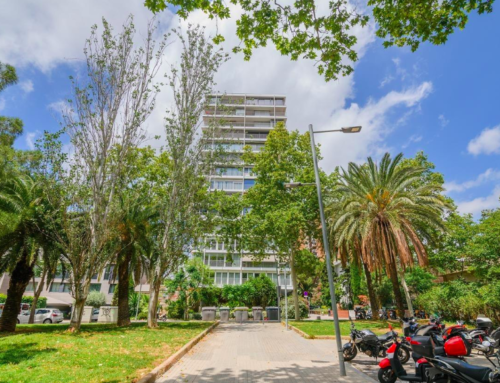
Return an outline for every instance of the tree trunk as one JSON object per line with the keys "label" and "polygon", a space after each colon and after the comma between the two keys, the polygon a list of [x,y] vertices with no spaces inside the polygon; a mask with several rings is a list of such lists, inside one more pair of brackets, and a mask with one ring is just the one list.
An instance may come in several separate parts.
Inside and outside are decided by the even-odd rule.
{"label": "tree trunk", "polygon": [[118,311],[117,326],[126,326],[130,325],[129,293],[129,286],[130,274],[129,269],[132,256],[132,249],[130,246],[126,251],[121,260],[118,266]]}
{"label": "tree trunk", "polygon": [[295,267],[295,260],[294,253],[292,250],[291,261],[291,275],[293,290],[293,295],[295,314],[295,320],[300,320],[300,310],[299,306],[298,289],[297,277]]}
{"label": "tree trunk", "polygon": [[391,280],[393,288],[393,292],[395,297],[398,315],[402,319],[404,316],[404,308],[403,299],[401,294],[399,282],[397,272],[397,267],[393,259],[391,263],[386,265],[389,276]]}
{"label": "tree trunk", "polygon": [[21,258],[17,263],[12,273],[9,284],[6,300],[0,321],[0,332],[14,332],[16,328],[19,313],[23,295],[27,286],[34,274],[34,263],[32,266],[28,261],[28,254],[24,249]]}
{"label": "tree trunk", "polygon": [[186,321],[189,320],[189,307],[188,300],[189,302],[189,297],[186,293],[185,305],[184,318]]}
{"label": "tree trunk", "polygon": [[[38,299],[43,289],[47,272],[47,267],[44,267],[40,282],[36,290],[34,288],[34,294],[32,306],[30,311],[30,315],[28,323],[33,325]],[[33,279],[33,285],[35,288],[35,282]]]}
{"label": "tree trunk", "polygon": [[72,314],[69,330],[71,332],[78,332],[80,329],[81,325],[81,321],[83,313],[86,300],[86,298],[87,297],[83,298],[79,297],[81,298],[75,298],[75,302],[73,312],[73,316]]}
{"label": "tree trunk", "polygon": [[414,315],[413,304],[412,306],[411,296],[408,287],[404,278],[404,273],[402,270],[400,273],[400,279],[403,289],[407,303],[408,308],[410,317],[413,317]]}
{"label": "tree trunk", "polygon": [[377,320],[379,319],[379,306],[376,294],[373,285],[372,281],[371,274],[366,263],[362,262],[363,264],[365,276],[366,278],[367,286],[370,302],[372,313],[372,319]]}
{"label": "tree trunk", "polygon": [[159,294],[160,287],[161,285],[161,281],[155,281],[150,288],[150,294],[148,308],[148,328],[157,328],[158,326],[156,313],[157,309]]}

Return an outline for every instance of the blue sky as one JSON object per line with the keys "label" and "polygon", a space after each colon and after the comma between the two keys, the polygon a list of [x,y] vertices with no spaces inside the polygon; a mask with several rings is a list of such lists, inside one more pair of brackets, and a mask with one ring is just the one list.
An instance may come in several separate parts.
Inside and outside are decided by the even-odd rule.
{"label": "blue sky", "polygon": [[[500,10],[489,15],[473,16],[465,30],[456,32],[445,46],[424,45],[415,53],[399,48],[384,49],[370,28],[359,32],[359,48],[361,55],[353,76],[325,84],[310,61],[289,62],[288,58],[279,56],[271,47],[259,50],[249,63],[235,56],[222,68],[217,77],[218,91],[277,93],[287,95],[289,127],[305,131],[308,123],[313,123],[317,129],[362,123],[363,131],[360,135],[321,137],[323,156],[322,166],[328,170],[351,161],[363,161],[368,155],[378,157],[387,151],[413,156],[419,149],[426,152],[438,171],[445,175],[449,195],[455,199],[461,211],[474,213],[477,218],[482,209],[500,207],[500,74],[498,70],[500,58]],[[23,118],[26,132],[16,143],[16,148],[27,149],[44,130],[54,131],[58,128],[61,103],[70,96],[70,75],[82,74],[82,48],[91,26],[103,15],[117,27],[129,13],[134,13],[138,30],[151,15],[136,1],[111,0],[107,2],[90,1],[94,6],[82,1],[68,3],[57,0],[43,7],[33,0],[13,5],[11,15],[4,11],[0,16],[0,60],[16,65],[21,82],[0,94],[0,114]],[[158,109],[148,122],[148,129],[151,135],[162,133],[161,121],[164,111],[169,105],[171,97],[167,88],[159,100]],[[219,24],[219,30],[229,35],[226,46],[228,50],[238,42],[234,38],[234,19]],[[167,51],[165,70],[178,59],[179,45],[174,43]],[[180,22],[167,11],[161,17],[161,28],[166,30]],[[215,28],[202,14],[194,14],[189,21],[206,25],[208,34]]]}

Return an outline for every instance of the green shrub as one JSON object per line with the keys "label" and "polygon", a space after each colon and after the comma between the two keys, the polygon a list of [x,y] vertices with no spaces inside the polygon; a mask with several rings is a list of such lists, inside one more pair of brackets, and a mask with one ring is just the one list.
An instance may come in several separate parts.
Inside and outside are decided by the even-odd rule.
{"label": "green shrub", "polygon": [[184,317],[184,306],[181,301],[177,300],[178,301],[170,301],[167,306],[167,314],[168,318],[175,319],[183,319]]}
{"label": "green shrub", "polygon": [[137,318],[139,320],[147,320],[148,316],[148,313],[146,312],[139,312]]}
{"label": "green shrub", "polygon": [[192,314],[192,318],[195,320],[201,320],[202,318],[202,317],[201,313],[197,312],[195,312]]}
{"label": "green shrub", "polygon": [[[47,298],[45,297],[39,297],[37,303],[37,308],[45,308],[47,303]],[[22,299],[22,303],[24,303],[28,304],[32,307],[34,297],[32,296],[23,296]],[[4,294],[0,294],[0,303],[5,303],[7,296]]]}
{"label": "green shrub", "polygon": [[105,295],[103,293],[95,291],[93,291],[89,293],[85,304],[88,306],[91,306],[95,308],[98,308],[105,305],[106,303],[105,299]]}
{"label": "green shrub", "polygon": [[[300,319],[307,318],[309,314],[309,310],[307,305],[304,299],[303,298],[299,298],[299,309]],[[294,301],[293,297],[289,297],[288,300],[288,319],[294,319],[295,317],[295,312]],[[280,303],[281,307],[281,311],[282,319],[286,319],[285,303],[285,299],[282,299]]]}

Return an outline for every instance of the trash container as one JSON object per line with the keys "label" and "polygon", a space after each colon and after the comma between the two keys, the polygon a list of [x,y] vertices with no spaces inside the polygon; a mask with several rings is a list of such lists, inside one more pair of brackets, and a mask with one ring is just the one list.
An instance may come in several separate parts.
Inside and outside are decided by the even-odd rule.
{"label": "trash container", "polygon": [[279,309],[278,307],[274,307],[268,306],[266,309],[267,317],[268,321],[279,321]]}
{"label": "trash container", "polygon": [[263,309],[262,307],[252,307],[253,320],[256,321],[262,321],[263,319],[262,313]]}
{"label": "trash container", "polygon": [[202,310],[202,320],[205,321],[214,321],[215,319],[216,308],[214,307],[203,307]]}
{"label": "trash container", "polygon": [[223,322],[228,322],[229,320],[229,315],[230,311],[229,307],[221,307],[220,310],[220,321]]}
{"label": "trash container", "polygon": [[248,308],[246,307],[236,307],[234,312],[236,321],[238,322],[247,321],[248,319]]}

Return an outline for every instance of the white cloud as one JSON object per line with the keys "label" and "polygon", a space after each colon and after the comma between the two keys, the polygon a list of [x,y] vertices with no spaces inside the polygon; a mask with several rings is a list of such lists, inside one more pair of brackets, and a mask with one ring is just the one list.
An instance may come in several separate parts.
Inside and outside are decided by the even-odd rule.
{"label": "white cloud", "polygon": [[479,197],[469,201],[463,201],[457,203],[458,210],[462,213],[471,213],[477,218],[483,210],[499,208],[500,204],[499,197],[500,199],[500,185],[497,185],[494,189],[491,194],[485,197]]}
{"label": "white cloud", "polygon": [[34,150],[35,148],[35,139],[37,135],[37,132],[28,132],[26,135],[25,140],[27,145],[30,150]]}
{"label": "white cloud", "polygon": [[[318,135],[317,140],[322,146],[323,159],[321,165],[329,171],[338,165],[345,165],[350,161],[360,162],[370,155],[378,155],[389,149],[383,140],[395,129],[401,116],[409,116],[432,91],[432,83],[420,81],[399,91],[389,91],[380,99],[372,99],[363,105],[353,103],[346,107],[355,94],[355,83],[353,75],[326,83],[311,60],[290,61],[289,57],[280,55],[272,45],[256,50],[250,62],[244,61],[241,55],[232,55],[231,60],[224,65],[216,77],[217,85],[216,90],[223,92],[284,94],[287,98],[288,129],[298,129],[304,133],[311,122],[317,130],[352,125],[363,125],[362,133],[353,135]],[[48,73],[61,64],[81,63],[83,56],[82,50],[93,23],[99,24],[103,15],[117,30],[131,12],[135,15],[135,24],[140,38],[146,22],[152,15],[143,5],[142,1],[120,0],[73,2],[54,0],[47,4],[34,0],[27,0],[10,4],[8,15],[1,13],[2,37],[0,41],[0,59],[19,66],[32,65]],[[176,25],[201,24],[206,26],[208,34],[215,35],[216,28],[227,38],[223,48],[228,52],[239,43],[236,33],[235,17],[240,13],[231,5],[233,19],[219,20],[218,25],[201,12],[193,12],[188,20],[180,21],[168,11],[160,13],[162,28],[166,30]],[[148,136],[162,135],[164,111],[172,104],[171,90],[167,88],[158,96],[156,109],[147,122]],[[365,28],[357,27],[353,29],[357,37],[356,50],[361,61],[368,46],[375,41],[374,26],[370,24]],[[175,43],[168,47],[160,74],[167,72],[171,64],[178,62],[181,44]],[[395,75],[402,80],[407,77],[407,70],[402,68],[400,59],[394,59]],[[65,106],[64,101],[56,101],[48,106],[59,113]],[[154,146],[162,143],[149,141]],[[328,2],[321,2],[326,8]]]}
{"label": "white cloud", "polygon": [[487,128],[482,131],[480,135],[470,141],[468,145],[468,152],[474,155],[485,154],[500,154],[500,125],[492,128]]}
{"label": "white cloud", "polygon": [[438,116],[438,120],[439,120],[442,127],[444,127],[448,125],[449,124],[449,120],[445,118],[446,117],[442,114]]}
{"label": "white cloud", "polygon": [[483,173],[479,175],[476,179],[467,181],[462,183],[458,183],[454,181],[447,183],[445,183],[444,187],[448,193],[453,192],[461,192],[472,188],[477,187],[488,182],[500,180],[500,170],[497,170],[490,168]]}
{"label": "white cloud", "polygon": [[412,135],[406,143],[402,145],[403,150],[404,149],[407,148],[410,144],[415,143],[421,142],[420,141],[424,138],[420,135]]}
{"label": "white cloud", "polygon": [[22,89],[25,94],[31,93],[34,89],[34,85],[32,81],[30,80],[26,80],[19,83],[20,88]]}

